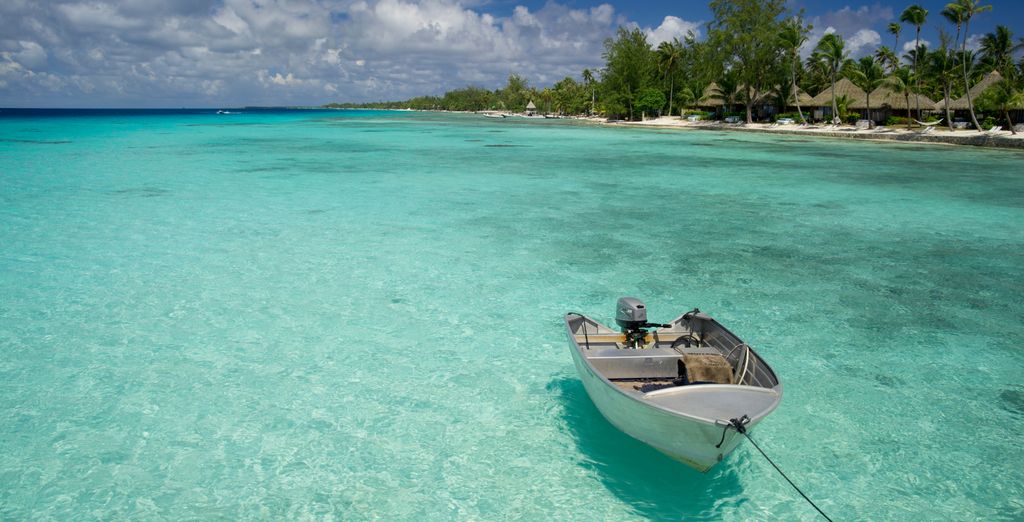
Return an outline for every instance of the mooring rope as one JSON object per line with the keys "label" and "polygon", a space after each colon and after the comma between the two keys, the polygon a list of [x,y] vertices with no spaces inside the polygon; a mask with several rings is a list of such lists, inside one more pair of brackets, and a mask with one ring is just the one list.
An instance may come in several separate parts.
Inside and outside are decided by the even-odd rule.
{"label": "mooring rope", "polygon": [[724,439],[726,430],[732,428],[747,438],[761,454],[790,485],[824,518],[830,522],[833,520],[827,515],[787,476],[757,444],[748,433],[745,426],[750,422],[750,418],[746,415],[741,416],[743,417],[730,419],[729,424],[724,427],[722,441],[715,447],[720,447]]}

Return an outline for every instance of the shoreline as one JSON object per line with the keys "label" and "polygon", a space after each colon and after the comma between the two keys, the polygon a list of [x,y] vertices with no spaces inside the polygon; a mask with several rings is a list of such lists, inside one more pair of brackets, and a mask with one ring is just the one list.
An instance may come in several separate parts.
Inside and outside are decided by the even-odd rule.
{"label": "shoreline", "polygon": [[746,124],[727,124],[719,122],[691,122],[682,120],[677,117],[660,117],[660,118],[637,122],[611,122],[598,118],[586,118],[582,120],[609,126],[652,127],[662,129],[733,131],[794,136],[818,136],[832,138],[874,141],[894,141],[898,142],[1024,150],[1024,132],[1013,135],[1008,131],[989,132],[936,130],[927,133],[891,127],[879,127],[869,130],[847,125],[835,126],[813,125],[806,127],[796,125],[778,126],[760,123]]}

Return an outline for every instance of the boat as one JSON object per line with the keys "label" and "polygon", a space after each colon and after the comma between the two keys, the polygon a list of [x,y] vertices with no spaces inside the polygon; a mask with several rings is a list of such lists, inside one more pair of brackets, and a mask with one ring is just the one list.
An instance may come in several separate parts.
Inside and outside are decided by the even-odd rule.
{"label": "boat", "polygon": [[564,317],[573,360],[581,380],[591,400],[606,419],[620,430],[700,472],[706,472],[742,443],[742,432],[749,431],[779,406],[783,393],[782,384],[770,366],[747,344],[712,317],[696,308],[665,324],[648,323],[646,305],[637,298],[623,297],[617,301],[616,323],[622,331],[617,331],[585,315],[570,312]]}
{"label": "boat", "polygon": [[499,113],[483,113],[485,117],[490,118],[505,118],[506,116],[505,114]]}

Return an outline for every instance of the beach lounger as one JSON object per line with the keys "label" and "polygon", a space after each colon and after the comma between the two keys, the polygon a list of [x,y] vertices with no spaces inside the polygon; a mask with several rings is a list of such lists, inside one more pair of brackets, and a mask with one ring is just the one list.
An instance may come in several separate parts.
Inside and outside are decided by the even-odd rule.
{"label": "beach lounger", "polygon": [[986,132],[990,134],[994,134],[1003,130],[1001,126],[995,126],[986,131]]}

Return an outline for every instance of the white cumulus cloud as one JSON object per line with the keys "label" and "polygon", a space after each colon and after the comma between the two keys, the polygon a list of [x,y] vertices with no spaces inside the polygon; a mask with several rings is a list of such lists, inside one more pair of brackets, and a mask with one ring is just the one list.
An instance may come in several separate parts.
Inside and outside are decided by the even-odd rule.
{"label": "white cumulus cloud", "polygon": [[847,45],[850,52],[851,56],[860,56],[866,53],[873,52],[881,43],[881,37],[879,33],[871,29],[860,29],[846,40]]}
{"label": "white cumulus cloud", "polygon": [[681,40],[690,32],[699,37],[701,22],[692,22],[673,16],[666,16],[658,27],[653,29],[647,27],[644,31],[648,40],[654,48],[663,42],[669,42],[676,38]]}

